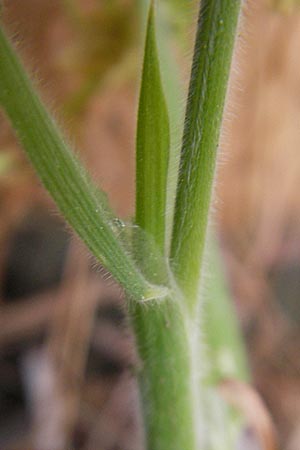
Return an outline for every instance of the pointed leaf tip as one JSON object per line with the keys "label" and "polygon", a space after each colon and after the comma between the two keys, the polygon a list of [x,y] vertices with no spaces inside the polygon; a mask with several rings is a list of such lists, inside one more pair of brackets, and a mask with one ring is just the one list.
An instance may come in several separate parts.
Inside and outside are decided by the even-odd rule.
{"label": "pointed leaf tip", "polygon": [[168,113],[162,85],[155,33],[154,2],[151,1],[149,9],[141,84],[138,113],[136,144],[136,223],[152,238],[162,254],[164,253],[165,239],[165,217],[167,182],[170,138]]}

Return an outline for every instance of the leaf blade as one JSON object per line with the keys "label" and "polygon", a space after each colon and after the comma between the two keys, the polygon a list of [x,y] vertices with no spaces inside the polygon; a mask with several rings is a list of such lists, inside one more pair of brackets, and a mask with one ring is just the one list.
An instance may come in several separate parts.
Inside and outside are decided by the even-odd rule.
{"label": "leaf blade", "polygon": [[165,252],[165,228],[167,182],[170,138],[168,112],[162,86],[158,55],[156,44],[153,1],[151,2],[148,19],[147,28],[144,59],[138,113],[136,144],[136,224],[142,228],[154,241],[163,256]]}
{"label": "leaf blade", "polygon": [[114,233],[113,226],[110,222],[111,214],[102,200],[103,195],[93,183],[65,141],[53,119],[41,102],[12,46],[6,37],[1,25],[0,30],[0,103],[5,110],[30,160],[44,185],[54,199],[64,216],[95,256],[126,290],[136,300],[148,295],[149,285],[136,267],[132,259],[123,248]]}

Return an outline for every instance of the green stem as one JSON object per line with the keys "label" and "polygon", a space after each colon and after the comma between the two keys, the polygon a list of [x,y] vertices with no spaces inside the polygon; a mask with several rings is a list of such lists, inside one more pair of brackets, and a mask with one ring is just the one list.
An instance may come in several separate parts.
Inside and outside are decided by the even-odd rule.
{"label": "green stem", "polygon": [[197,333],[198,327],[195,323],[191,323],[182,309],[183,304],[175,297],[165,299],[160,302],[150,301],[148,305],[134,304],[132,312],[133,322],[141,364],[139,378],[143,413],[146,432],[146,450],[198,450],[198,434],[199,426],[197,427],[199,397],[198,392],[199,383],[197,367]]}
{"label": "green stem", "polygon": [[[131,314],[142,367],[139,373],[139,377],[147,445],[147,450],[196,450],[196,435],[194,399],[198,398],[195,392],[196,381],[192,380],[193,370],[192,363],[196,360],[191,356],[190,328],[185,320],[184,303],[176,297],[174,288],[174,296],[142,305],[137,303],[132,306]],[[170,143],[168,114],[162,86],[156,43],[154,13],[154,5],[151,1],[149,10],[139,107],[137,134],[136,210],[136,223],[143,232],[141,242],[137,247],[136,257],[148,279],[157,283],[169,284],[169,273],[164,260],[165,248],[167,179],[168,173],[169,147]]]}
{"label": "green stem", "polygon": [[136,268],[132,259],[126,252],[114,234],[112,216],[103,200],[104,194],[98,191],[73,154],[60,133],[57,126],[39,99],[13,49],[5,36],[4,32],[0,28],[0,101],[6,112],[27,154],[45,186],[50,193],[63,214],[94,255],[102,262],[105,267],[127,291],[129,295],[139,300],[144,297],[150,297],[158,294],[157,290],[154,294],[151,288],[144,278]]}
{"label": "green stem", "polygon": [[189,307],[193,311],[198,302],[199,286],[213,181],[215,169],[217,148],[230,68],[232,54],[240,7],[240,0],[202,0],[199,17],[194,53],[185,124],[177,190],[171,248],[171,254],[172,266],[177,280],[187,300]]}

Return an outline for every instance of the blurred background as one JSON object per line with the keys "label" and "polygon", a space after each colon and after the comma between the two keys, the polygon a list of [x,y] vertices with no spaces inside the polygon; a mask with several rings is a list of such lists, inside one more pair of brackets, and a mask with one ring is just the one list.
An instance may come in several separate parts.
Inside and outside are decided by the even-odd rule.
{"label": "blurred background", "polygon": [[[137,358],[124,310],[122,293],[95,264],[61,219],[23,155],[3,114],[0,119],[0,450],[61,450],[65,449],[140,450],[142,439],[136,386],[132,373]],[[300,140],[300,8],[295,0],[254,0],[245,5],[237,52],[233,65],[231,87],[221,141],[213,221],[217,230],[226,277],[245,341],[254,385],[271,414],[282,449],[299,450],[300,446]],[[23,57],[35,78],[43,97],[74,144],[96,181],[107,193],[118,215],[129,221],[134,209],[134,158],[135,124],[147,0],[11,0],[4,3],[2,16]],[[190,63],[197,2],[190,0],[158,0],[161,34],[165,36],[174,62],[163,60],[165,76],[174,71],[182,85],[183,96],[173,96],[178,103],[171,112],[174,120],[184,112],[184,101]]]}

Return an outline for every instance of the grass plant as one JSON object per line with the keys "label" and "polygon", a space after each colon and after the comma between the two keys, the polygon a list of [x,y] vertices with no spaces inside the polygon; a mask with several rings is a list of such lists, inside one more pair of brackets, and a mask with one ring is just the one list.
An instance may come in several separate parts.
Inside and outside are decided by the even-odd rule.
{"label": "grass plant", "polygon": [[[150,1],[137,122],[136,155],[136,208],[131,246],[120,239],[121,220],[115,216],[106,199],[106,195],[96,187],[63,136],[53,118],[41,101],[2,26],[0,33],[0,102],[33,166],[63,215],[91,252],[123,287],[126,293],[129,317],[133,327],[141,363],[138,371],[147,450],[217,450],[205,435],[205,430],[200,425],[205,415],[206,402],[203,395],[207,383],[199,377],[205,360],[200,337],[201,292],[203,264],[219,137],[240,8],[240,0],[202,0],[200,5],[189,89],[187,100],[175,202],[171,204],[169,168],[170,157],[175,151],[171,137],[168,106],[161,77],[159,54],[157,47],[154,3]],[[222,343],[222,333],[214,339],[213,330],[205,326],[205,330],[209,336],[208,343],[213,351],[209,357],[213,360]],[[231,333],[228,344],[235,354],[234,345],[240,338]],[[216,328],[218,313],[213,311],[211,325]],[[232,329],[236,326],[230,322],[227,329]],[[174,211],[170,218],[167,211]]]}

